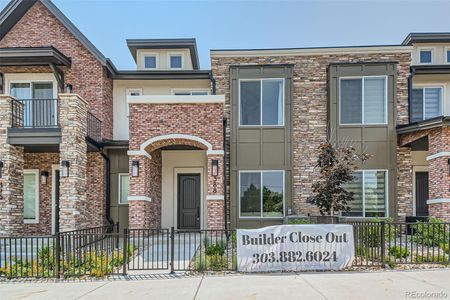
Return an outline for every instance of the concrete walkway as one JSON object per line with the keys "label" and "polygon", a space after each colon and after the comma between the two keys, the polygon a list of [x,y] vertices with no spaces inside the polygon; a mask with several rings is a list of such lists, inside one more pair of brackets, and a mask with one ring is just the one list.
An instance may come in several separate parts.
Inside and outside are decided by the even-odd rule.
{"label": "concrete walkway", "polygon": [[209,300],[230,299],[402,299],[450,299],[450,269],[423,271],[394,271],[358,273],[341,272],[331,273],[274,274],[256,275],[242,275],[238,274],[218,276],[195,276],[143,275],[124,278],[120,277],[102,281],[79,281],[54,283],[50,282],[20,282],[10,283],[0,282],[0,299],[127,299],[205,299]]}

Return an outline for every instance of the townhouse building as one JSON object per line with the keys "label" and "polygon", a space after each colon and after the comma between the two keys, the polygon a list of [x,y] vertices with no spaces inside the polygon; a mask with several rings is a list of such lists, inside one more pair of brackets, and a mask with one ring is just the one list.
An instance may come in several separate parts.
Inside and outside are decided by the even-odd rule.
{"label": "townhouse building", "polygon": [[306,201],[312,194],[312,183],[319,178],[315,167],[319,145],[328,140],[336,144],[350,144],[370,155],[370,159],[358,167],[354,181],[347,187],[355,193],[350,212],[341,214],[342,218],[392,218],[403,220],[432,216],[450,220],[450,132],[448,128],[450,109],[450,33],[412,33],[399,45],[277,49],[211,50],[211,70],[201,70],[195,39],[132,39],[125,41],[136,64],[135,70],[120,70],[94,46],[50,0],[12,0],[0,14],[0,234],[46,234],[119,222],[122,228],[176,228],[189,230],[264,226],[281,223],[288,215],[318,215],[318,209]]}

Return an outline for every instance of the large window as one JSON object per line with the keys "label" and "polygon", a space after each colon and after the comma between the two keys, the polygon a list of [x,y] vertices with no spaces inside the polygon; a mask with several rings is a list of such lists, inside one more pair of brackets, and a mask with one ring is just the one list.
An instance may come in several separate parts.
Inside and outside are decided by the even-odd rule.
{"label": "large window", "polygon": [[359,124],[387,124],[387,97],[386,76],[380,77],[369,77],[347,78],[340,78],[340,124],[348,125]]}
{"label": "large window", "polygon": [[129,174],[127,173],[120,173],[119,176],[119,193],[118,191],[119,197],[119,204],[128,204],[129,184]]}
{"label": "large window", "polygon": [[25,223],[38,223],[39,221],[39,177],[39,170],[24,170],[24,184],[23,188],[24,198],[24,215],[23,215]]}
{"label": "large window", "polygon": [[284,79],[262,79],[260,80],[240,80],[240,125],[273,126],[280,126],[284,125]]}
{"label": "large window", "polygon": [[283,205],[284,201],[284,171],[240,171],[240,217],[273,218],[278,218],[283,217],[284,213],[283,214],[284,209]]}
{"label": "large window", "polygon": [[442,107],[443,105],[443,87],[423,87],[421,88],[413,88],[411,100],[411,123],[432,118],[443,115]]}
{"label": "large window", "polygon": [[349,207],[351,208],[350,212],[344,213],[342,214],[346,216],[361,217],[383,217],[387,216],[388,199],[387,192],[388,194],[387,183],[387,171],[383,170],[366,170],[362,171],[358,171],[354,173],[354,180],[350,183],[347,184],[347,190],[353,192],[354,196],[352,201],[348,203]]}

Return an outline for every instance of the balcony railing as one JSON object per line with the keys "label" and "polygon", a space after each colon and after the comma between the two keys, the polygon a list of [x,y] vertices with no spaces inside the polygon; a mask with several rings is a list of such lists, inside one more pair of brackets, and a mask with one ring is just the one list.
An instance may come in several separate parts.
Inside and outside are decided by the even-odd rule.
{"label": "balcony railing", "polygon": [[87,117],[87,136],[97,142],[100,142],[102,139],[102,124],[100,120],[95,116],[92,113],[88,112]]}
{"label": "balcony railing", "polygon": [[35,128],[53,128],[58,127],[58,99],[16,99],[12,101],[12,127]]}

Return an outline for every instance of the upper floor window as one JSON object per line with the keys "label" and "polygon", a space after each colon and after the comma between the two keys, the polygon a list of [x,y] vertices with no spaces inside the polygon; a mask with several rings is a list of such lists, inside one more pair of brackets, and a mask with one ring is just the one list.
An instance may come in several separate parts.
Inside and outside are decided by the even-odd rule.
{"label": "upper floor window", "polygon": [[172,54],[170,55],[169,56],[169,60],[170,68],[173,69],[182,69],[183,65],[183,56],[180,54]]}
{"label": "upper floor window", "polygon": [[240,125],[284,126],[284,79],[260,79],[256,80],[252,79],[250,80],[240,80],[240,89],[239,93],[240,109]]}
{"label": "upper floor window", "polygon": [[413,88],[412,92],[410,112],[411,112],[411,123],[420,121],[436,117],[442,115],[443,109],[442,110],[443,102],[443,87],[422,87],[420,88]]}
{"label": "upper floor window", "polygon": [[349,212],[343,212],[341,215],[357,217],[383,217],[387,216],[387,209],[388,207],[387,170],[365,170],[363,171],[358,171],[354,173],[354,180],[346,185],[346,189],[351,192],[353,192],[353,200],[348,203],[350,210]]}
{"label": "upper floor window", "polygon": [[426,49],[428,50],[420,50],[420,63],[432,63],[432,50]]}
{"label": "upper floor window", "polygon": [[156,69],[157,67],[157,56],[155,55],[145,55],[144,58],[144,68],[147,69]]}
{"label": "upper floor window", "polygon": [[446,62],[449,63],[450,63],[450,50],[448,47],[446,50]]}
{"label": "upper floor window", "polygon": [[370,76],[368,77],[363,77],[341,78],[340,81],[340,124],[348,125],[359,124],[387,124],[387,76]]}

